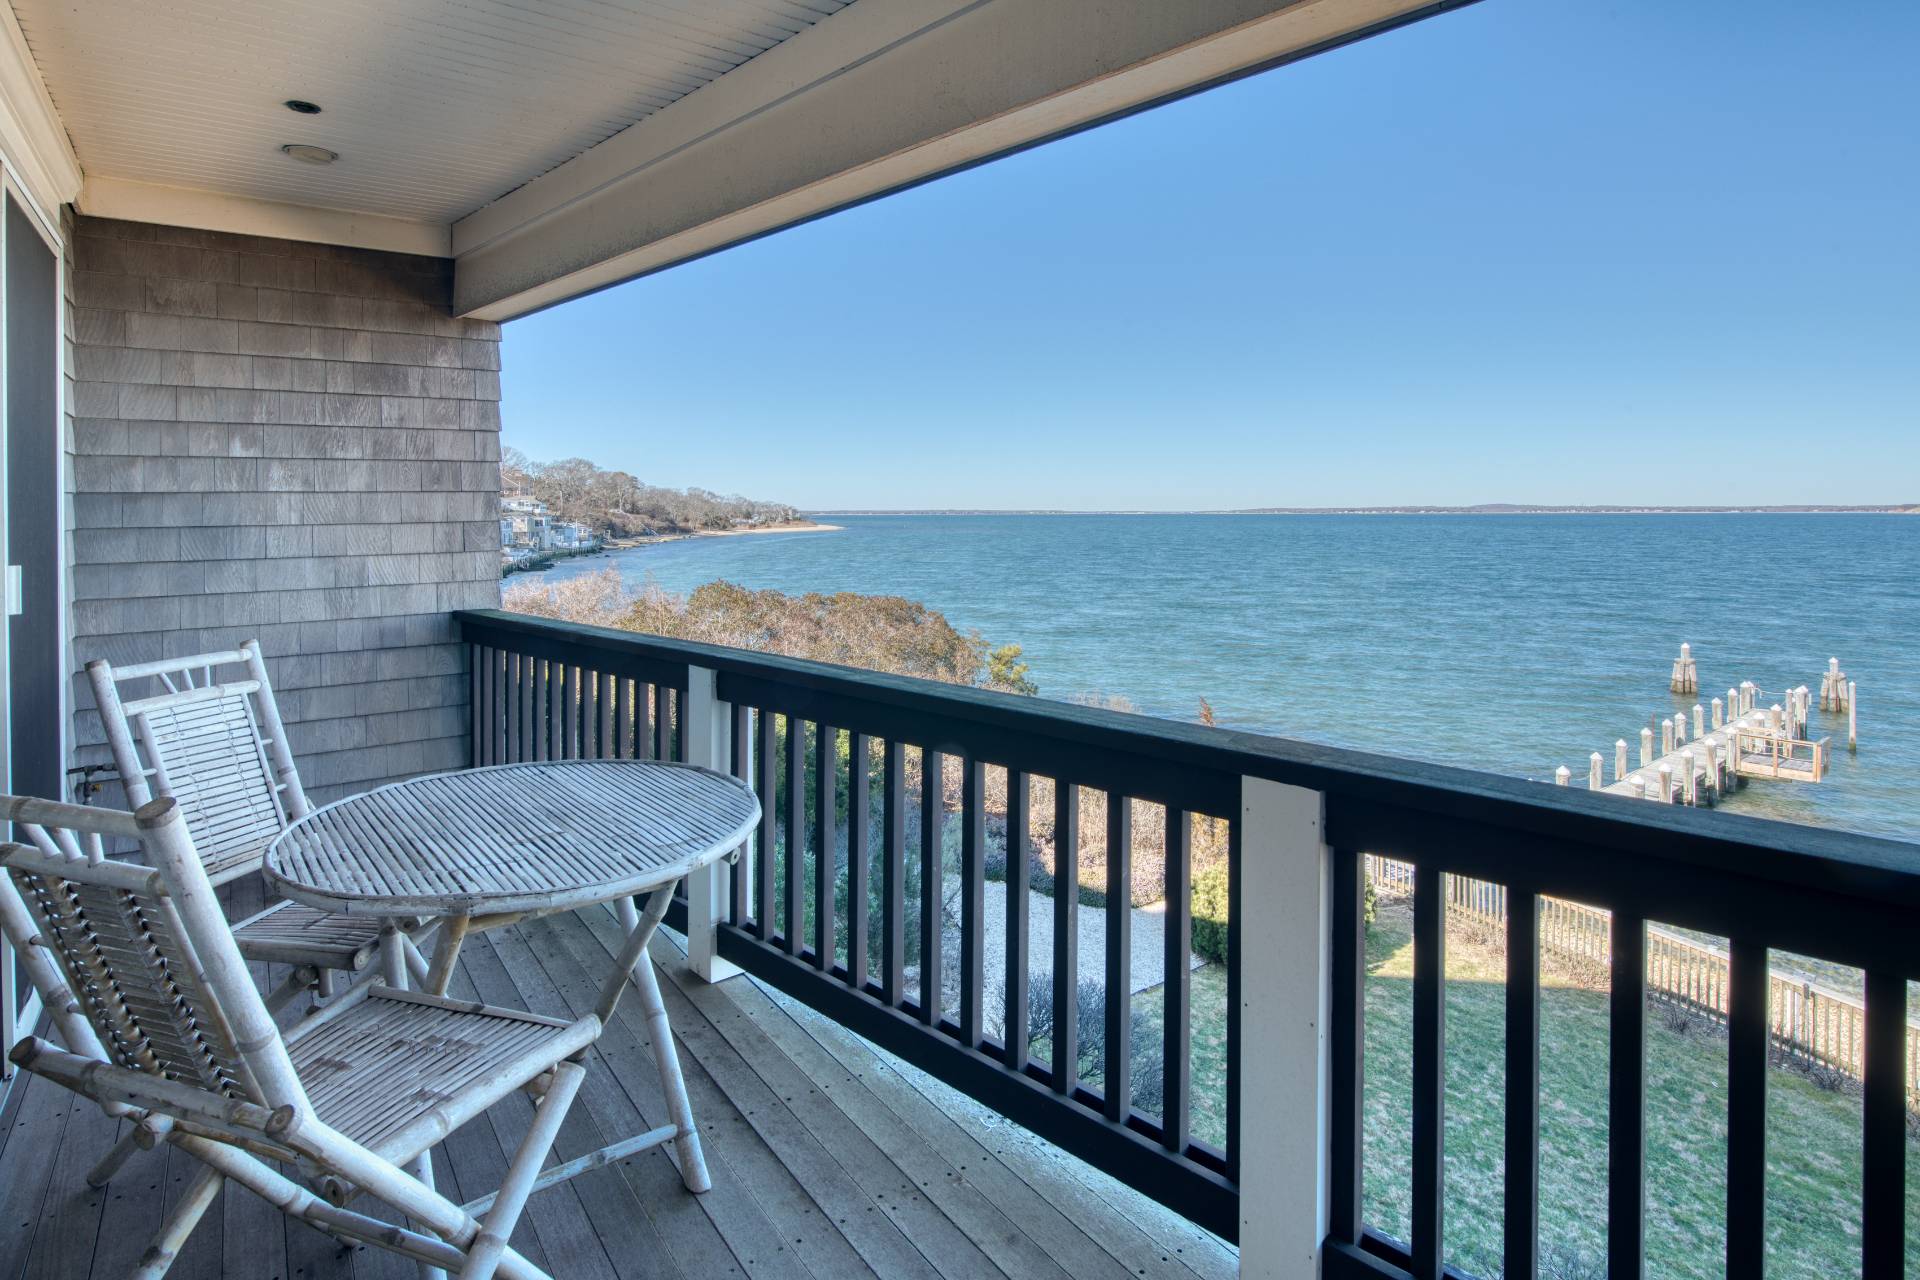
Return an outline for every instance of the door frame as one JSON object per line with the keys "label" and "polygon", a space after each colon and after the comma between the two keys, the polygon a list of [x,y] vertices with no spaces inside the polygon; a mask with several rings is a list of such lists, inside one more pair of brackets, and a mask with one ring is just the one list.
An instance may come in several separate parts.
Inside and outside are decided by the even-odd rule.
{"label": "door frame", "polygon": [[[57,744],[61,796],[66,795],[65,772],[72,751],[72,633],[70,612],[72,557],[68,493],[71,406],[66,391],[68,266],[61,228],[20,179],[10,160],[0,148],[0,192],[15,200],[55,259],[54,360],[46,375],[53,379],[57,438],[54,456],[56,495],[54,510],[56,652],[60,669],[56,674]],[[23,976],[10,947],[0,941],[0,1103],[4,1103],[17,1072],[5,1057],[21,1035],[37,1027],[43,1011],[38,991],[29,991],[24,1005],[18,1004]],[[0,567],[9,564],[8,521],[10,513],[6,459],[10,428],[6,394],[6,295],[0,286]],[[12,775],[11,671],[10,626],[0,625],[0,761],[10,782]],[[4,266],[8,220],[0,215],[0,266]]]}

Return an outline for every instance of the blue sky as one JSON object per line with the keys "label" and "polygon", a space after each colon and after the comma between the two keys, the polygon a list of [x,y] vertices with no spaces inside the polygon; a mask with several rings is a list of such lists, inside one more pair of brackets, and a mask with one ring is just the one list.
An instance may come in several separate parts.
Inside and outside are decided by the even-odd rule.
{"label": "blue sky", "polygon": [[538,459],[581,455],[656,483],[737,492],[809,507],[1162,508],[1477,502],[1920,502],[1920,79],[1920,5],[1878,0],[1827,6],[1796,0],[1489,0],[1468,8],[832,216],[507,325],[503,355],[505,440]]}

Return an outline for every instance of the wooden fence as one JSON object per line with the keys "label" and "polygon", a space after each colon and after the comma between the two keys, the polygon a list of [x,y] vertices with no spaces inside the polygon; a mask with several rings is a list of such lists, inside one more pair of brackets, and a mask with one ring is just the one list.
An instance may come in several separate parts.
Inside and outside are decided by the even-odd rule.
{"label": "wooden fence", "polygon": [[[1773,1045],[1784,1064],[1830,1070],[1857,1081],[1863,1076],[1865,1011],[1861,998],[1819,984],[1804,976],[1776,968],[1770,974],[1769,1029]],[[1725,1025],[1728,1013],[1729,954],[1725,950],[1670,929],[1648,925],[1646,986],[1651,994]],[[1540,899],[1538,914],[1543,967],[1554,967],[1578,977],[1605,977],[1611,965],[1610,911],[1548,897]],[[1491,945],[1504,946],[1507,915],[1507,887],[1458,875],[1445,877],[1448,916]],[[1380,893],[1410,896],[1415,872],[1411,865],[1369,855],[1366,859],[1367,877]],[[1910,1022],[1904,1061],[1909,1110],[1920,1114],[1920,1023]]]}

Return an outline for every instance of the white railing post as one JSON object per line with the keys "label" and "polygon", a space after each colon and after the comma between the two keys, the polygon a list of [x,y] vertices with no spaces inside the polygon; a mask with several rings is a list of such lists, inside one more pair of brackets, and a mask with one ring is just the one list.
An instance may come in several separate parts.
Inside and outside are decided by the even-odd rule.
{"label": "white railing post", "polygon": [[1321,793],[1262,779],[1242,778],[1239,910],[1247,914],[1240,930],[1239,1144],[1240,1276],[1302,1280],[1319,1276],[1321,1246],[1328,1232],[1329,1040],[1331,961],[1331,858],[1324,841],[1324,798]]}
{"label": "white railing post", "polygon": [[[723,859],[689,877],[687,884],[687,936],[690,968],[704,980],[715,983],[743,972],[740,968],[718,955],[716,926],[727,918],[730,865]],[[717,673],[711,669],[689,666],[684,748],[686,761],[726,774],[730,770],[731,732],[731,707],[717,697]]]}

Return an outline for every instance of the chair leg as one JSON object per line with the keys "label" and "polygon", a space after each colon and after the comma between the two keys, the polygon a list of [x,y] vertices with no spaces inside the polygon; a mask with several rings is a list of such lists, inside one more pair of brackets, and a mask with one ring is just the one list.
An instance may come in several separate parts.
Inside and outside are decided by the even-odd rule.
{"label": "chair leg", "polygon": [[98,1189],[106,1186],[139,1146],[139,1126],[135,1123],[129,1123],[125,1134],[120,1137],[109,1151],[86,1175],[85,1179],[88,1186]]}
{"label": "chair leg", "polygon": [[631,973],[647,1019],[649,1035],[671,1120],[676,1129],[675,1145],[679,1156],[683,1183],[692,1192],[703,1193],[711,1189],[712,1184],[693,1117],[666,1010],[651,956],[643,952]]}
{"label": "chair leg", "polygon": [[297,966],[264,999],[270,1013],[277,1014],[315,985],[330,976],[307,966]]}
{"label": "chair leg", "polygon": [[[432,1159],[430,1151],[423,1151],[406,1165],[406,1172],[413,1176],[427,1190],[432,1191],[436,1188]],[[448,1272],[423,1261],[419,1265],[420,1280],[447,1280]],[[410,1217],[408,1221],[416,1226],[422,1225]]]}
{"label": "chair leg", "polygon": [[549,1088],[537,1106],[535,1117],[471,1246],[459,1280],[492,1280],[512,1233],[546,1157],[586,1075],[582,1065],[568,1061],[557,1065]]}
{"label": "chair leg", "polygon": [[221,1192],[225,1179],[215,1168],[207,1167],[202,1170],[190,1184],[130,1276],[130,1280],[159,1280],[167,1273],[196,1226]]}
{"label": "chair leg", "polygon": [[[465,1250],[442,1234],[422,1235],[346,1209],[336,1208],[253,1156],[219,1142],[175,1133],[170,1140],[227,1178],[248,1189],[288,1215],[343,1241],[367,1244],[435,1265],[465,1266]],[[450,1229],[454,1220],[464,1217],[456,1206],[403,1176],[393,1186],[385,1186],[377,1198],[438,1215]],[[497,1273],[505,1280],[554,1280],[509,1247],[502,1255]],[[372,1165],[358,1171],[363,1175],[373,1172]],[[477,1235],[478,1224],[467,1221]],[[395,1173],[390,1165],[380,1167]]]}

